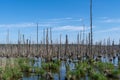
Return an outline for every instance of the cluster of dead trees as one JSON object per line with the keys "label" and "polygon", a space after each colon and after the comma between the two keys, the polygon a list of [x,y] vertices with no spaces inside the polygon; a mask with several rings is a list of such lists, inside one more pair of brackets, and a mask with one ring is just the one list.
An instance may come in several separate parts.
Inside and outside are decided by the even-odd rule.
{"label": "cluster of dead trees", "polygon": [[[39,44],[38,25],[37,28],[37,39],[36,43],[32,41],[30,40],[32,39],[25,39],[25,37],[24,35],[20,36],[20,32],[18,32],[18,43],[16,44],[10,44],[8,40],[8,43],[6,44],[1,44],[0,47],[0,56],[3,57],[41,57],[45,58],[50,59],[54,57],[56,57],[60,59],[71,58],[78,59],[82,57],[89,57],[94,58],[94,56],[116,56],[115,54],[117,53],[117,56],[120,53],[120,43],[117,45],[114,44],[114,41],[111,41],[109,37],[106,41],[105,39],[102,41],[97,42],[91,46],[90,44],[91,44],[90,34],[89,32],[88,36],[81,32],[77,34],[77,38],[75,43],[71,43],[70,44],[68,35],[65,36],[65,42],[61,42],[62,36],[60,33],[59,41],[56,42],[58,43],[53,43],[52,36],[52,32],[51,27],[49,30],[48,28],[43,30],[43,39]],[[7,39],[9,40],[9,31],[8,33],[8,37]],[[91,47],[92,49],[92,54],[91,51]]]}

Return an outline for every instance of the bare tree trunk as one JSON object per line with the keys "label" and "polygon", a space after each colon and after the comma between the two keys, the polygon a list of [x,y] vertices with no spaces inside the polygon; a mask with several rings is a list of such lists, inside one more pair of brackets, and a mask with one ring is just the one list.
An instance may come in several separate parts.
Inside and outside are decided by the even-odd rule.
{"label": "bare tree trunk", "polygon": [[89,51],[89,58],[91,55],[91,53],[90,50],[91,52],[90,45],[91,47],[90,43],[91,45],[90,41],[91,43],[90,38],[90,32],[89,35],[89,49],[88,47]]}
{"label": "bare tree trunk", "polygon": [[46,47],[47,55],[50,55],[48,54],[49,42],[48,33],[48,29],[47,27],[46,38]]}
{"label": "bare tree trunk", "polygon": [[110,57],[110,38],[108,38],[107,43],[107,55],[108,53]]}
{"label": "bare tree trunk", "polygon": [[50,55],[54,54],[53,53],[53,49],[52,40],[52,30],[50,26],[50,43],[51,41],[50,45],[51,43],[50,47],[51,51]]}
{"label": "bare tree trunk", "polygon": [[20,42],[21,44],[20,39],[20,30],[18,30],[18,56],[20,56]]}
{"label": "bare tree trunk", "polygon": [[43,54],[44,54],[46,49],[44,48],[46,48],[45,45],[45,28],[43,31]]}
{"label": "bare tree trunk", "polygon": [[29,43],[28,45],[29,40],[28,39],[26,40],[27,52],[26,57],[28,57],[29,51]]}
{"label": "bare tree trunk", "polygon": [[78,58],[79,50],[79,45],[80,47],[79,42],[79,34],[78,32],[77,39],[77,56]]}
{"label": "bare tree trunk", "polygon": [[83,52],[82,50],[82,55],[84,55],[85,51],[85,44],[84,46],[85,42],[85,25],[83,25],[83,40],[82,45],[83,47],[82,48]]}
{"label": "bare tree trunk", "polygon": [[79,44],[80,48],[79,55],[81,55],[82,49],[82,39],[81,41],[82,36],[82,32],[80,32],[80,42],[79,40],[80,46]]}
{"label": "bare tree trunk", "polygon": [[23,54],[22,54],[24,57],[25,53],[24,49],[25,47],[25,38],[23,33],[23,49],[22,47]]}
{"label": "bare tree trunk", "polygon": [[86,34],[86,47],[85,51],[86,50],[85,55],[86,57],[89,52],[88,47],[89,42],[88,44],[88,36]]}
{"label": "bare tree trunk", "polygon": [[7,41],[6,48],[6,54],[8,58],[9,54],[9,28],[7,31],[6,43]]}
{"label": "bare tree trunk", "polygon": [[38,22],[37,24],[37,55],[38,53]]}
{"label": "bare tree trunk", "polygon": [[114,39],[112,42],[112,50],[111,54],[114,54]]}
{"label": "bare tree trunk", "polygon": [[61,41],[61,33],[60,35],[60,44],[59,55],[59,60],[61,56],[61,50],[62,46]]}
{"label": "bare tree trunk", "polygon": [[90,53],[92,56],[92,50],[93,40],[92,27],[92,0],[90,0],[90,36],[91,34],[90,41]]}
{"label": "bare tree trunk", "polygon": [[31,53],[30,49],[31,51],[31,40],[29,40],[29,57]]}
{"label": "bare tree trunk", "polygon": [[66,39],[65,46],[65,55],[64,56],[66,57],[68,50],[68,35],[66,35]]}

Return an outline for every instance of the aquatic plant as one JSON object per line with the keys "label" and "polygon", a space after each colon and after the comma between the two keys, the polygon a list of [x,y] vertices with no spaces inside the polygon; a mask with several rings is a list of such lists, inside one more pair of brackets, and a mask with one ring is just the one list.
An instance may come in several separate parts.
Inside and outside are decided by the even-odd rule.
{"label": "aquatic plant", "polygon": [[[4,71],[1,67],[2,73],[1,71],[2,75],[1,73],[1,79],[4,80],[10,80],[11,78],[18,79],[22,77],[23,76],[20,68],[19,65],[13,64],[15,65],[10,66],[11,64],[12,63],[7,63],[7,66],[6,64]],[[16,63],[17,63],[17,62],[16,61]]]}
{"label": "aquatic plant", "polygon": [[82,63],[77,64],[79,63],[76,63],[76,69],[80,71],[81,75],[85,75],[86,72],[88,67],[89,67],[88,63],[86,62],[80,62]]}
{"label": "aquatic plant", "polygon": [[32,58],[28,61],[31,62],[31,66],[33,66],[35,63],[35,59]]}
{"label": "aquatic plant", "polygon": [[7,72],[6,71],[3,75],[2,73],[2,80],[10,80],[11,76],[12,77],[11,73]]}
{"label": "aquatic plant", "polygon": [[107,77],[106,77],[102,74],[98,72],[92,72],[91,76],[92,80],[107,80]]}
{"label": "aquatic plant", "polygon": [[13,78],[16,79],[22,78],[23,74],[20,70],[21,69],[15,68],[13,69],[12,70]]}
{"label": "aquatic plant", "polygon": [[120,69],[120,62],[118,62],[118,69]]}
{"label": "aquatic plant", "polygon": [[34,70],[37,75],[39,75],[43,76],[45,74],[45,70],[43,68],[35,67],[34,66]]}
{"label": "aquatic plant", "polygon": [[74,77],[76,77],[76,71],[72,70],[74,71],[67,71],[66,76],[66,77],[68,80]]}
{"label": "aquatic plant", "polygon": [[114,69],[114,65],[111,63],[98,62],[97,61],[97,65],[96,65],[99,70],[99,71],[103,72],[107,70],[110,71]]}
{"label": "aquatic plant", "polygon": [[60,61],[57,61],[53,62],[42,63],[42,65],[41,65],[44,70],[49,71],[50,70],[54,72],[58,72],[59,70],[60,65]]}
{"label": "aquatic plant", "polygon": [[69,71],[70,69],[70,67],[68,63],[66,63],[65,66],[66,67],[66,71]]}
{"label": "aquatic plant", "polygon": [[49,68],[53,70],[57,70],[59,67],[59,65],[55,63],[51,62],[49,64]]}
{"label": "aquatic plant", "polygon": [[58,59],[57,59],[52,62],[58,65],[62,64],[60,63],[62,62]]}
{"label": "aquatic plant", "polygon": [[20,58],[18,60],[18,64],[20,67],[21,71],[26,72],[32,72],[32,69],[33,71],[31,64],[30,66],[30,62],[29,59],[25,58],[27,59],[23,58],[24,59]]}
{"label": "aquatic plant", "polygon": [[30,65],[25,64],[21,66],[21,71],[26,72],[32,72],[33,69],[32,68]]}
{"label": "aquatic plant", "polygon": [[106,76],[109,78],[118,79],[120,75],[120,70],[113,70],[108,73],[106,73]]}
{"label": "aquatic plant", "polygon": [[42,63],[41,66],[43,69],[49,71],[49,64],[47,63]]}

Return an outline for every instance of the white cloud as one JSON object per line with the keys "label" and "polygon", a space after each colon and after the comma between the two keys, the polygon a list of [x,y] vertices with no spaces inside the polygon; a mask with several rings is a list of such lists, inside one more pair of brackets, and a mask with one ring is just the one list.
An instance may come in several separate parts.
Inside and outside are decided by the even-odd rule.
{"label": "white cloud", "polygon": [[[37,26],[37,24],[35,23],[19,23],[15,24],[0,24],[0,27],[4,27],[5,29],[5,27],[9,28],[16,27],[33,27]],[[39,27],[40,26],[50,26],[50,24],[38,24]]]}
{"label": "white cloud", "polygon": [[59,20],[57,21],[62,20],[69,20],[74,19],[70,17],[66,17],[64,18],[59,18],[47,19],[50,20],[54,20],[52,21],[56,20],[54,21]]}
{"label": "white cloud", "polygon": [[94,33],[104,33],[111,32],[120,31],[120,27],[114,27],[109,29],[97,31]]}
{"label": "white cloud", "polygon": [[[61,32],[61,30],[74,31],[80,31],[84,29],[83,26],[75,26],[65,25],[67,26],[56,27],[52,29],[55,30],[60,30]],[[90,28],[85,28],[86,30]]]}
{"label": "white cloud", "polygon": [[115,19],[103,18],[101,22],[108,23],[120,23],[120,19]]}
{"label": "white cloud", "polygon": [[[56,25],[61,24],[65,22],[77,21],[81,21],[84,19],[80,18],[78,18],[74,19],[76,18],[67,17],[65,18],[58,18],[54,19],[56,18],[52,19],[48,19],[44,21],[39,22],[39,26],[48,27]],[[35,27],[38,25],[36,23],[30,22],[27,22],[23,23],[15,23],[11,24],[13,23],[9,24],[0,24],[0,27],[4,27],[5,29],[5,27],[9,28],[16,27]]]}
{"label": "white cloud", "polygon": [[83,18],[77,18],[67,17],[65,18],[59,18],[47,19],[51,22],[49,23],[53,22],[51,23],[57,23],[70,22],[78,22],[79,20],[79,22],[83,21]]}
{"label": "white cloud", "polygon": [[99,17],[99,19],[108,19],[108,17],[104,17],[106,16],[102,17]]}
{"label": "white cloud", "polygon": [[79,18],[81,19],[73,19],[69,21],[77,21],[81,22],[85,19]]}

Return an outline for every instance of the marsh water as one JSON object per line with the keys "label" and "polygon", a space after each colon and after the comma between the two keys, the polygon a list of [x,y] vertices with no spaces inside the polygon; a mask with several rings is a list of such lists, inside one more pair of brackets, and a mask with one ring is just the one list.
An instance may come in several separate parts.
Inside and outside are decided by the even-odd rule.
{"label": "marsh water", "polygon": [[[70,70],[74,70],[75,68],[75,62],[77,62],[77,60],[72,61],[71,62],[68,58],[67,61],[62,61],[60,65],[59,72],[57,73],[52,73],[52,75],[54,78],[54,80],[65,80],[66,72],[66,64],[68,64],[70,68]],[[103,62],[111,62],[113,65],[114,63],[115,68],[119,67],[118,66],[119,60],[118,61],[118,57],[117,55],[114,59],[113,57],[111,61],[110,61],[111,57],[105,56],[107,57],[103,57],[103,56],[99,59]],[[30,73],[32,74],[25,73],[23,78],[21,79],[24,80],[44,80],[46,79],[42,79],[40,76]],[[41,58],[33,58],[35,59],[35,63],[33,64],[29,63],[34,66],[41,67],[42,60],[43,61],[45,60]],[[81,78],[80,80],[91,80],[87,75],[86,73],[86,77],[82,78],[84,79]],[[113,80],[120,80],[120,79],[110,79]],[[96,57],[97,56],[93,57],[96,58]],[[86,57],[82,58],[85,59],[85,58]]]}

